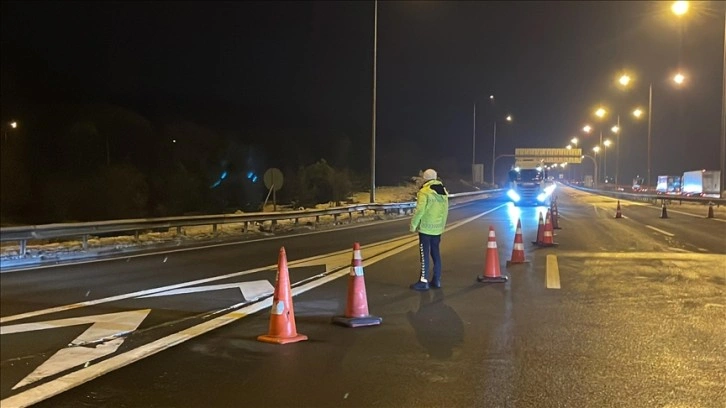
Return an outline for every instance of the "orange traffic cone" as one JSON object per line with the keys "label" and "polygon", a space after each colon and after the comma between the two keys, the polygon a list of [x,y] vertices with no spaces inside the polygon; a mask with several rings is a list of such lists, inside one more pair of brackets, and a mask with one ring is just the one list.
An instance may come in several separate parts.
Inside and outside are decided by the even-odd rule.
{"label": "orange traffic cone", "polygon": [[307,340],[307,336],[297,333],[296,328],[289,275],[285,249],[281,247],[278,260],[278,268],[269,325],[269,334],[258,336],[259,341],[270,343],[283,344]]}
{"label": "orange traffic cone", "polygon": [[355,243],[353,249],[353,254],[348,283],[348,293],[346,310],[344,316],[337,316],[332,319],[333,323],[344,325],[350,327],[356,327],[378,325],[382,322],[382,318],[369,315],[361,253],[359,243]]}
{"label": "orange traffic cone", "polygon": [[507,261],[506,264],[508,266],[512,264],[516,264],[529,263],[529,261],[525,259],[524,248],[522,233],[521,220],[518,219],[515,236],[513,249],[512,251],[511,260]]}
{"label": "orange traffic cone", "polygon": [[713,202],[709,202],[709,206],[707,218],[714,218]]}
{"label": "orange traffic cone", "polygon": [[552,216],[552,223],[553,229],[562,229],[559,227],[558,220],[559,216],[558,209],[556,202],[553,203]]}
{"label": "orange traffic cone", "polygon": [[485,259],[485,268],[483,276],[478,276],[477,279],[479,282],[492,283],[500,283],[505,282],[509,279],[505,276],[502,276],[500,272],[500,267],[495,234],[493,227],[489,226],[489,234],[486,254]]}
{"label": "orange traffic cone", "polygon": [[664,201],[662,205],[662,210],[660,218],[668,218],[666,206]]}
{"label": "orange traffic cone", "polygon": [[536,245],[543,247],[551,247],[559,245],[554,242],[554,233],[551,221],[549,210],[546,216],[546,220],[544,226],[543,238],[541,242]]}
{"label": "orange traffic cone", "polygon": [[535,245],[538,245],[543,242],[544,238],[544,222],[543,217],[541,212],[540,211],[539,218],[538,228],[536,240],[531,242]]}
{"label": "orange traffic cone", "polygon": [[622,215],[620,202],[618,199],[617,204],[616,212],[615,219],[622,218]]}

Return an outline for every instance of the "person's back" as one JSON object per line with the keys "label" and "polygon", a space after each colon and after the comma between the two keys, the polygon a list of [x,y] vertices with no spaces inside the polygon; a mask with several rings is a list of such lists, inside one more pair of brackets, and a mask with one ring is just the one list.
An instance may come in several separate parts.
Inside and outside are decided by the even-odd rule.
{"label": "person's back", "polygon": [[417,206],[412,225],[418,226],[418,232],[430,235],[441,235],[445,227],[448,215],[448,193],[441,181],[437,180],[428,180],[422,187],[417,194]]}
{"label": "person's back", "polygon": [[[439,247],[441,236],[445,228],[448,216],[448,193],[442,182],[437,179],[437,173],[432,169],[427,169],[423,175],[425,182],[417,194],[417,201],[415,213],[411,220],[410,228],[411,232],[418,232],[421,261],[420,279],[410,287],[415,290],[427,290],[431,287],[440,288],[441,284],[441,260]],[[430,285],[428,280],[429,256],[433,261],[433,275]]]}

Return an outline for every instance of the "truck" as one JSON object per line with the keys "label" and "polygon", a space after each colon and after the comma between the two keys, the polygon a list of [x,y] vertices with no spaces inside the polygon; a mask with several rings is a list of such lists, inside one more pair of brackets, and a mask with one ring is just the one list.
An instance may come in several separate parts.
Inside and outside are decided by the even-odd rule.
{"label": "truck", "polygon": [[534,159],[517,159],[509,174],[509,188],[507,195],[515,206],[526,205],[550,205],[551,196],[557,186],[553,180],[548,180],[543,163]]}
{"label": "truck", "polygon": [[720,198],[720,171],[716,170],[707,170],[698,170],[685,172],[682,179],[683,185],[682,194],[688,196],[694,196],[711,197]]}
{"label": "truck", "polygon": [[681,194],[681,177],[679,176],[662,175],[657,177],[656,194],[663,194],[676,195]]}

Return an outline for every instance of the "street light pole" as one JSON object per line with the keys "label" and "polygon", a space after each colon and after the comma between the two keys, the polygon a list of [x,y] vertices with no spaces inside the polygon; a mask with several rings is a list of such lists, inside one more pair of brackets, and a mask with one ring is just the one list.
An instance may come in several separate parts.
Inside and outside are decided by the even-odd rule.
{"label": "street light pole", "polygon": [[648,119],[647,144],[647,183],[648,189],[651,185],[651,140],[652,118],[652,81],[649,86]]}
{"label": "street light pole", "polygon": [[372,102],[372,119],[371,154],[371,180],[370,203],[375,203],[375,190],[376,186],[375,181],[375,166],[376,158],[375,160],[376,146],[376,101],[377,79],[377,17],[378,13],[377,8],[377,0],[374,0],[374,33],[373,56],[373,79]]}
{"label": "street light pole", "polygon": [[[600,148],[604,150],[605,157],[606,159],[606,150],[603,145],[602,132],[602,124],[600,130],[599,144]],[[604,177],[606,177],[606,161],[604,164],[604,169],[603,174],[604,172]],[[603,161],[604,160],[600,159],[597,161],[600,162],[602,166],[603,165]],[[597,179],[597,183],[600,183],[600,180],[596,178]]]}
{"label": "street light pole", "polygon": [[[473,107],[473,122],[472,143],[472,177],[474,176],[475,154],[475,150],[476,128],[476,102],[474,102]],[[473,183],[476,180],[472,180]]]}
{"label": "street light pole", "polygon": [[492,185],[496,184],[495,183],[495,162],[496,154],[495,156],[496,146],[496,137],[497,123],[495,119],[493,126],[493,137],[492,158]]}
{"label": "street light pole", "polygon": [[724,13],[724,45],[723,54],[722,77],[722,98],[721,121],[721,140],[720,159],[721,181],[721,192],[726,191],[726,115],[726,10]]}
{"label": "street light pole", "polygon": [[616,150],[616,166],[615,185],[619,187],[619,154],[620,140],[620,136],[622,132],[622,128],[620,126],[620,115],[618,115],[617,118],[617,125],[618,129],[616,143],[617,143]]}

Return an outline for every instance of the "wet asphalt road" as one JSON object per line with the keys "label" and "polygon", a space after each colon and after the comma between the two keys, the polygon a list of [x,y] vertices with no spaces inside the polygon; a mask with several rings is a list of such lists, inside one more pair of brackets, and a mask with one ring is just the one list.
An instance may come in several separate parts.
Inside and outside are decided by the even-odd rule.
{"label": "wet asphalt road", "polygon": [[[352,241],[362,242],[369,312],[384,319],[381,326],[351,329],[329,324],[345,308],[347,279],[336,279],[293,297],[297,329],[310,340],[282,346],[258,342],[255,337],[268,331],[269,308],[234,320],[227,325],[183,342],[36,404],[40,407],[635,407],[725,407],[726,398],[726,218],[706,219],[700,208],[672,207],[668,219],[661,219],[659,207],[622,202],[624,219],[614,219],[616,201],[565,188],[557,190],[561,230],[556,231],[557,248],[536,249],[529,242],[535,238],[539,208],[517,208],[488,200],[453,210],[450,225],[488,211],[495,210],[446,232],[442,241],[443,289],[420,293],[407,289],[418,273],[418,248],[411,247],[367,265],[367,244],[406,235],[407,220],[336,232],[150,256],[2,275],[1,317],[240,271],[274,264],[279,246],[285,245],[290,261],[350,248]],[[207,321],[206,312],[222,309],[240,301],[238,291],[228,290],[141,300],[132,298],[2,323],[7,325],[147,308],[152,311],[137,332],[127,338],[116,354],[139,350],[144,345]],[[35,387],[79,370],[80,366],[13,391],[12,386],[86,329],[89,325],[41,331],[2,335],[2,406],[41,389]],[[475,278],[483,272],[488,226],[495,227],[502,274],[510,277],[505,284],[480,284]],[[503,266],[510,257],[517,218],[522,220],[528,265]],[[293,283],[323,273],[325,265],[290,268]],[[222,283],[263,278],[274,283],[274,269],[219,281]],[[546,287],[554,272],[552,258],[557,261],[560,289]]]}

